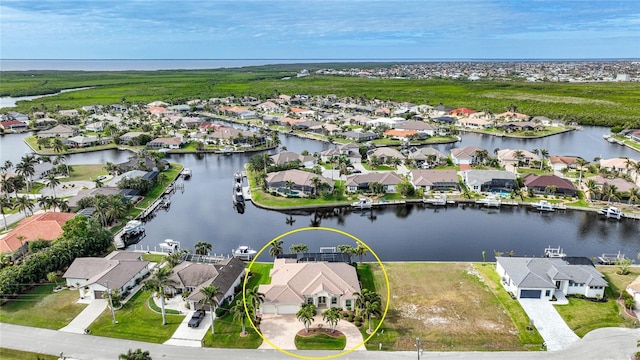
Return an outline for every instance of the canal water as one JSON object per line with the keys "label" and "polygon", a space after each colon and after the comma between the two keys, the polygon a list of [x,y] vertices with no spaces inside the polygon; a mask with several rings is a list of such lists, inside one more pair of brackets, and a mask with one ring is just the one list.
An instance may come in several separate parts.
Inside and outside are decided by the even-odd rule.
{"label": "canal water", "polygon": [[[213,244],[213,252],[226,254],[239,245],[248,245],[258,249],[275,237],[291,230],[316,225],[343,230],[363,240],[385,261],[422,260],[453,261],[482,260],[482,251],[486,251],[488,259],[492,258],[494,250],[506,253],[513,250],[516,255],[541,256],[546,246],[562,246],[569,255],[593,257],[601,254],[622,252],[634,259],[640,250],[640,222],[632,220],[617,222],[600,219],[594,212],[567,211],[543,214],[524,208],[479,209],[472,206],[463,206],[435,209],[421,204],[393,206],[371,211],[354,211],[347,209],[283,212],[260,209],[248,203],[244,214],[237,213],[232,204],[232,174],[243,167],[251,155],[235,155],[231,156],[183,154],[170,156],[170,161],[181,163],[193,171],[192,179],[185,181],[184,191],[178,191],[172,196],[169,211],[160,210],[146,225],[146,237],[137,245],[153,250],[159,243],[168,238],[180,241],[183,248],[193,249],[196,242],[205,241]],[[584,131],[574,133],[555,143],[549,138],[523,148],[547,148],[551,154],[565,147],[568,154],[583,154],[597,145],[579,136],[590,135],[605,144],[600,149],[603,157],[625,156],[624,148],[606,143],[602,138],[603,128],[586,127]],[[307,243],[312,250],[318,250],[320,246],[355,245],[354,241],[342,235],[325,231],[304,231],[283,238],[285,251],[293,243]],[[67,156],[69,164],[125,162],[131,154],[123,151],[112,150]],[[15,163],[29,150],[23,142],[24,134],[0,136],[0,164],[9,159]],[[330,145],[321,142],[282,136],[282,145],[293,151],[321,151]],[[518,146],[503,138],[506,143],[487,140],[477,134],[464,134],[462,144],[474,144],[489,149],[493,146],[503,148]],[[638,153],[632,152],[627,155],[638,159]],[[268,260],[268,254],[259,259]]]}

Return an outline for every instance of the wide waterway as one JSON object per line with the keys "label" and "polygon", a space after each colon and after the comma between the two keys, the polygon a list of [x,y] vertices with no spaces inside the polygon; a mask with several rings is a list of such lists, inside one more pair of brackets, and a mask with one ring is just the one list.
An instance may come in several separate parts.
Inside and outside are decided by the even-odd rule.
{"label": "wide waterway", "polygon": [[[146,225],[146,236],[138,245],[151,249],[164,239],[170,238],[180,241],[183,247],[192,248],[198,240],[213,243],[213,252],[229,254],[231,249],[239,245],[249,245],[258,249],[275,237],[289,230],[310,226],[313,221],[318,225],[347,231],[365,241],[384,261],[421,260],[453,261],[480,260],[483,249],[491,259],[494,250],[506,252],[513,250],[516,255],[540,256],[546,246],[562,246],[568,254],[592,257],[604,253],[613,253],[621,251],[634,259],[640,248],[640,222],[631,220],[620,222],[602,220],[594,212],[572,211],[543,214],[521,207],[487,210],[463,206],[435,209],[420,205],[402,205],[362,212],[347,210],[285,213],[260,209],[249,203],[243,215],[233,209],[231,198],[233,173],[241,168],[251,155],[170,155],[170,161],[181,163],[193,170],[193,177],[185,183],[184,192],[179,191],[171,197],[172,203],[168,211],[159,211]],[[462,141],[464,145],[474,144],[489,149],[496,147],[547,148],[552,154],[565,148],[567,154],[582,154],[597,151],[596,156],[611,157],[624,155],[628,149],[606,143],[602,138],[603,128],[586,127],[584,131],[527,142],[526,146],[519,146],[514,140],[502,138],[488,139],[481,135],[465,134]],[[283,238],[285,251],[292,243],[306,243],[313,251],[322,246],[333,246],[344,243],[356,245],[351,239],[331,232],[307,231]],[[123,162],[131,155],[127,152],[112,150],[67,156],[70,164]],[[22,142],[23,134],[0,136],[0,162],[10,159],[15,163],[30,149]],[[283,145],[293,151],[320,151],[329,146],[324,143],[292,137],[282,137]],[[627,155],[637,159],[639,154],[632,151]],[[291,225],[287,221],[290,215],[295,222]],[[441,151],[452,145],[440,145]],[[591,136],[599,141],[590,141]]]}

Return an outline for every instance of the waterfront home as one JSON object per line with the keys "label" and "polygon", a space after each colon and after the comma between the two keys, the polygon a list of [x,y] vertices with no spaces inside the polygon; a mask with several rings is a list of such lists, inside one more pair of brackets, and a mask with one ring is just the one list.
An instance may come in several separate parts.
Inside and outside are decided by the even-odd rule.
{"label": "waterfront home", "polygon": [[71,118],[75,118],[79,116],[79,114],[78,110],[74,109],[71,109],[67,110],[62,110],[58,111],[59,115]]}
{"label": "waterfront home", "polygon": [[305,120],[305,121],[300,122],[296,121],[296,122],[291,124],[292,128],[305,131],[309,131],[312,127],[318,128],[322,129],[321,128],[324,124],[324,123],[316,121]]}
{"label": "waterfront home", "polygon": [[466,128],[475,129],[486,129],[492,126],[493,126],[493,122],[482,118],[474,118],[468,117],[470,118],[463,118],[458,120],[457,123],[461,126]]}
{"label": "waterfront home", "polygon": [[[528,298],[541,299],[546,301],[570,295],[581,295],[591,298],[602,298],[608,284],[603,275],[592,264],[584,265],[584,261],[580,261],[575,265],[571,264],[568,258],[535,258],[513,257],[496,257],[496,270],[500,277],[503,287],[516,298]],[[581,257],[576,259],[583,260]]]}
{"label": "waterfront home", "polygon": [[94,132],[100,132],[104,131],[105,125],[106,125],[105,121],[94,121],[96,122],[89,123],[84,126],[84,130]]}
{"label": "waterfront home", "polygon": [[448,125],[454,124],[456,122],[456,118],[449,116],[438,116],[440,117],[435,117],[431,118],[431,121],[437,123]]}
{"label": "waterfront home", "polygon": [[77,288],[81,299],[103,299],[108,290],[115,290],[121,294],[128,293],[143,277],[149,273],[150,261],[142,261],[140,253],[120,251],[114,251],[104,258],[92,257],[86,257],[76,258],[66,271],[63,276],[66,282],[67,286]]}
{"label": "waterfront home", "polygon": [[640,302],[640,276],[639,276],[629,284],[626,288],[626,292],[630,294],[637,303]]}
{"label": "waterfront home", "polygon": [[520,166],[530,166],[533,161],[539,161],[541,160],[539,156],[526,150],[500,149],[496,155],[500,165],[506,168],[514,168]]}
{"label": "waterfront home", "polygon": [[348,140],[360,142],[369,141],[373,140],[377,138],[377,134],[373,132],[368,131],[362,132],[351,131],[343,132],[343,136]]}
{"label": "waterfront home", "polygon": [[410,147],[408,153],[408,158],[413,160],[416,162],[416,166],[428,168],[433,167],[446,163],[447,156],[442,153],[434,148],[428,147],[416,148],[418,147]]}
{"label": "waterfront home", "polygon": [[386,138],[406,141],[416,138],[420,137],[418,131],[414,130],[405,130],[389,129],[384,132],[384,135]]}
{"label": "waterfront home", "polygon": [[468,170],[461,172],[463,180],[469,190],[477,193],[484,192],[490,192],[493,190],[503,190],[510,191],[516,188],[516,175],[512,172],[500,170]]}
{"label": "waterfront home", "polygon": [[359,191],[364,191],[366,192],[371,191],[370,185],[374,183],[381,184],[385,193],[391,193],[396,192],[396,186],[405,179],[394,172],[385,171],[387,172],[371,172],[364,174],[351,175],[347,177],[346,186],[346,190],[351,193]]}
{"label": "waterfront home", "polygon": [[22,253],[27,251],[30,241],[43,240],[52,241],[61,236],[63,232],[62,227],[65,223],[76,215],[75,213],[57,212],[53,211],[51,212],[45,212],[37,213],[32,216],[24,218],[11,231],[0,238],[0,252],[9,255],[14,259],[20,256]]}
{"label": "waterfront home", "polygon": [[55,137],[64,138],[68,138],[74,136],[78,134],[78,128],[67,125],[58,125],[52,128],[47,130],[43,130],[37,133],[37,138],[51,138]]}
{"label": "waterfront home", "polygon": [[70,209],[74,209],[78,206],[78,202],[82,199],[86,197],[93,197],[99,194],[107,196],[116,194],[120,193],[120,189],[116,187],[106,187],[102,186],[104,187],[89,189],[82,189],[75,195],[68,199],[68,205]]}
{"label": "waterfront home", "polygon": [[460,186],[458,176],[456,170],[412,170],[409,175],[411,184],[417,189],[421,188],[425,190],[425,192],[430,191],[460,191]]}
{"label": "waterfront home", "polygon": [[386,163],[392,159],[404,159],[406,156],[399,151],[393,148],[387,147],[382,147],[373,149],[367,151],[367,155],[370,162],[373,157],[378,158],[382,163]]}
{"label": "waterfront home", "polygon": [[531,117],[528,115],[511,111],[508,111],[503,113],[497,114],[495,116],[496,119],[500,119],[504,121],[528,120]]}
{"label": "waterfront home", "polygon": [[143,132],[127,132],[119,137],[119,141],[122,143],[127,143],[135,138],[136,138],[142,135],[148,135],[147,133]]}
{"label": "waterfront home", "polygon": [[82,148],[86,147],[102,145],[107,144],[112,142],[112,137],[102,137],[91,135],[86,136],[82,135],[77,136],[71,137],[64,140],[63,143],[68,146],[74,148]]}
{"label": "waterfront home", "polygon": [[0,128],[7,130],[18,131],[22,131],[26,130],[29,126],[25,123],[17,120],[7,120],[5,121],[1,121],[0,124]]}
{"label": "waterfront home", "polygon": [[182,145],[184,143],[184,139],[181,137],[173,137],[169,138],[157,138],[147,143],[146,146],[152,149],[179,149]]}
{"label": "waterfront home", "polygon": [[[121,172],[126,172],[132,170],[140,170],[147,171],[157,167],[158,164],[154,161],[156,160],[146,157],[141,158],[137,157],[134,157],[123,163],[117,164]],[[168,162],[165,158],[160,161],[160,166],[164,167],[168,166]]]}
{"label": "waterfront home", "polygon": [[406,119],[399,117],[388,118],[384,117],[379,117],[381,118],[375,118],[369,121],[367,124],[371,125],[372,127],[376,127],[382,125],[386,126],[393,129],[395,128],[406,121]]}
{"label": "waterfront home", "polygon": [[283,194],[297,196],[307,196],[317,190],[313,178],[318,178],[321,185],[324,188],[329,192],[333,190],[333,181],[321,175],[305,171],[294,169],[269,173],[265,180],[268,191]]}
{"label": "waterfront home", "polygon": [[250,131],[246,131],[237,129],[232,127],[221,127],[209,134],[208,138],[208,142],[211,143],[225,144],[232,145],[246,143],[250,142],[254,138],[264,139],[263,137],[256,134]]}
{"label": "waterfront home", "polygon": [[560,172],[566,168],[571,169],[575,169],[579,166],[577,166],[578,159],[582,159],[580,157],[572,156],[564,156],[552,155],[548,158],[554,172]]}
{"label": "waterfront home", "polygon": [[448,115],[462,117],[467,117],[477,112],[473,110],[468,108],[462,107],[450,111]]}
{"label": "waterfront home", "polygon": [[312,125],[309,126],[308,131],[314,133],[327,135],[332,136],[336,135],[342,132],[342,129],[337,125],[329,123],[316,122],[316,124]]}
{"label": "waterfront home", "polygon": [[182,117],[180,120],[182,124],[182,126],[188,129],[194,129],[199,127],[199,126],[203,121],[204,120],[199,117]]}
{"label": "waterfront home", "polygon": [[170,278],[176,282],[176,286],[165,290],[166,292],[174,295],[179,294],[189,294],[185,299],[191,309],[202,308],[209,310],[208,305],[198,305],[205,298],[200,290],[209,286],[213,285],[219,290],[219,294],[215,295],[215,299],[219,305],[225,300],[231,300],[235,292],[236,288],[240,285],[246,270],[245,264],[237,258],[231,257],[212,263],[199,263],[188,261],[183,261],[174,267],[172,276]]}
{"label": "waterfront home", "polygon": [[569,196],[576,196],[577,190],[574,185],[570,180],[554,175],[538,175],[530,173],[523,176],[523,178],[525,187],[532,190],[533,193],[538,194],[547,194]]}
{"label": "waterfront home", "polygon": [[451,148],[451,158],[454,164],[459,165],[472,165],[478,162],[477,152],[485,149],[474,146],[467,146],[460,148]]}
{"label": "waterfront home", "polygon": [[[634,189],[640,190],[639,186],[622,178],[606,178],[602,176],[598,175],[588,179],[594,181],[600,192],[606,186],[614,186],[621,195],[623,199],[628,197],[630,190],[636,188]],[[606,200],[602,195],[598,193],[593,195],[596,200],[597,199]]]}
{"label": "waterfront home", "polygon": [[429,123],[422,121],[411,120],[398,124],[395,129],[398,130],[412,131],[412,130],[417,132],[420,138],[430,136],[434,136],[439,132],[439,127]]}
{"label": "waterfront home", "polygon": [[0,120],[4,121],[11,120],[16,120],[21,122],[28,123],[29,119],[28,115],[19,112],[11,111],[7,112],[9,113],[4,114],[0,114]]}
{"label": "waterfront home", "polygon": [[355,267],[343,262],[312,262],[298,263],[296,259],[279,258],[274,260],[274,266],[270,271],[271,282],[267,285],[259,285],[258,292],[264,294],[264,301],[261,305],[260,313],[265,314],[296,314],[303,304],[313,304],[321,312],[328,308],[336,307],[348,310],[354,310],[356,298],[353,294],[361,291]]}
{"label": "waterfront home", "polygon": [[301,118],[305,118],[314,116],[315,112],[314,110],[300,108],[298,107],[290,107],[289,112],[293,115]]}
{"label": "waterfront home", "polygon": [[309,168],[313,168],[313,166],[317,164],[317,160],[314,156],[308,155],[305,156],[294,152],[284,151],[269,157],[273,160],[273,164],[279,166],[285,166],[295,161],[298,161],[300,165]]}
{"label": "waterfront home", "polygon": [[609,159],[600,159],[600,169],[605,169],[611,172],[623,174],[631,174],[632,172],[633,165],[636,161],[632,159],[628,160],[633,164],[628,164],[627,159],[625,158],[613,158]]}
{"label": "waterfront home", "polygon": [[640,130],[635,130],[627,134],[627,137],[632,140],[636,142],[640,143]]}
{"label": "waterfront home", "polygon": [[[118,184],[124,179],[129,179],[142,178],[150,171],[142,170],[130,170],[118,175],[114,176],[111,180],[103,184],[104,187],[118,187]],[[143,167],[144,165],[140,163],[139,167]]]}
{"label": "waterfront home", "polygon": [[352,164],[357,163],[361,163],[362,156],[359,151],[359,145],[352,143],[346,144],[339,144],[336,148],[325,150],[320,153],[320,157],[323,162],[329,162],[333,159],[338,157],[343,156]]}
{"label": "waterfront home", "polygon": [[518,121],[514,122],[510,122],[498,124],[497,123],[496,128],[503,130],[506,132],[527,131],[541,131],[545,129],[543,125],[530,121]]}

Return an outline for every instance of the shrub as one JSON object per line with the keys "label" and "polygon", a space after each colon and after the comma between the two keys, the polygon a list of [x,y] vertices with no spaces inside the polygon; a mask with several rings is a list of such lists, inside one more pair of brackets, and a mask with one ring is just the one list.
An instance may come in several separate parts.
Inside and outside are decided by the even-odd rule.
{"label": "shrub", "polygon": [[355,322],[362,322],[362,320],[363,320],[361,316],[355,316],[354,319]]}
{"label": "shrub", "polygon": [[352,322],[354,321],[354,316],[351,314],[349,314],[347,318],[347,321]]}
{"label": "shrub", "polygon": [[354,324],[356,327],[359,327],[363,324],[359,321],[355,321]]}

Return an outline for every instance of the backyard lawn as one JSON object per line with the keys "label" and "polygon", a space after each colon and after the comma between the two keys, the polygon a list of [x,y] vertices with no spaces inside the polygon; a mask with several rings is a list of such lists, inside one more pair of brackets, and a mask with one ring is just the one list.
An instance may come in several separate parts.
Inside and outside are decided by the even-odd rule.
{"label": "backyard lawn", "polygon": [[135,295],[119,310],[115,312],[117,324],[112,324],[112,317],[110,309],[106,309],[89,327],[93,335],[156,343],[162,343],[168,340],[176,330],[184,318],[184,315],[176,315],[166,314],[167,325],[162,325],[162,318],[161,314],[151,310],[148,305],[149,293],[141,291]]}
{"label": "backyard lawn", "polygon": [[62,182],[83,180],[87,181],[96,179],[99,175],[106,175],[108,174],[104,167],[104,164],[92,164],[88,165],[70,165],[73,170],[69,177],[61,179]]}
{"label": "backyard lawn", "polygon": [[[512,309],[502,304],[504,300],[496,296],[491,288],[494,284],[487,284],[478,271],[479,267],[495,272],[491,266],[478,266],[469,263],[390,263],[384,265],[389,275],[392,292],[389,312],[380,330],[367,345],[368,350],[375,350],[381,342],[383,350],[414,350],[414,339],[420,336],[422,349],[426,351],[479,351],[539,349],[542,340],[538,335],[523,339],[519,338],[520,330],[509,315]],[[371,264],[377,291],[383,295],[384,278],[378,264]],[[366,322],[363,326],[363,336],[369,336],[364,331],[368,327]]]}
{"label": "backyard lawn", "polygon": [[20,294],[17,299],[9,301],[8,303],[0,307],[0,322],[57,330],[69,324],[86,306],[86,304],[76,304],[80,293],[76,290],[65,290],[53,293],[54,284],[48,284],[34,288],[23,294]]}

